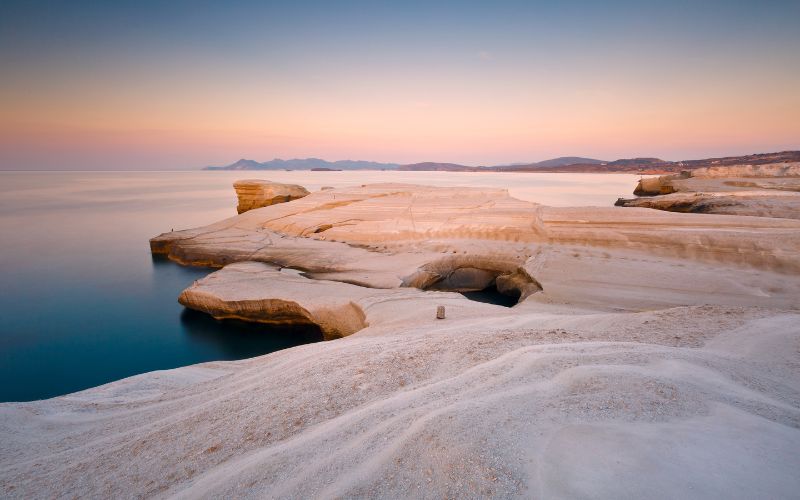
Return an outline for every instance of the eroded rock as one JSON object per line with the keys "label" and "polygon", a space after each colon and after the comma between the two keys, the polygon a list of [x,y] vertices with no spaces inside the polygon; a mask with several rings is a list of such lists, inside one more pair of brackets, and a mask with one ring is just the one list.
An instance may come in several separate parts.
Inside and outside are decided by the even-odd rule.
{"label": "eroded rock", "polygon": [[[797,348],[800,338],[800,220],[683,214],[633,208],[549,208],[515,200],[502,191],[383,185],[329,191],[243,214],[206,227],[161,235],[151,242],[153,251],[183,262],[226,266],[184,291],[180,302],[223,318],[314,323],[332,339],[365,327],[341,340],[305,345],[246,360],[217,362],[140,375],[51,400],[0,404],[0,487],[7,496],[25,498],[73,496],[102,497],[452,497],[637,497],[792,498],[800,488],[797,464],[800,445],[800,375]],[[513,309],[472,302],[457,293],[417,290],[447,280],[460,287],[480,287],[493,277],[498,289],[523,294],[526,286],[541,289]],[[264,262],[295,263],[306,272],[281,270]],[[436,320],[437,308],[446,308],[447,320]]]}
{"label": "eroded rock", "polygon": [[394,184],[380,184],[315,192],[303,198],[243,214],[202,228],[165,233],[151,240],[151,249],[183,264],[222,266],[239,261],[258,261],[305,270],[310,276],[380,288],[397,288],[422,267],[453,257],[482,260],[481,264],[453,266],[488,270],[487,261],[502,263],[504,272],[512,272],[541,247],[555,245],[577,245],[610,249],[636,250],[659,256],[757,267],[795,273],[800,272],[800,221],[786,219],[682,214],[651,210],[592,207],[560,208],[543,206],[511,198],[505,190],[476,188],[441,188]]}
{"label": "eroded rock", "polygon": [[635,196],[654,196],[668,194],[675,192],[675,188],[671,182],[675,180],[689,178],[690,174],[687,172],[682,172],[684,173],[671,175],[655,177],[645,177],[640,179],[633,193]]}
{"label": "eroded rock", "polygon": [[759,191],[746,191],[748,192],[697,193],[681,192],[660,196],[617,200],[615,206],[649,208],[674,212],[736,215],[800,219],[800,196],[782,193]]}
{"label": "eroded rock", "polygon": [[348,283],[307,278],[297,271],[284,269],[258,262],[241,262],[230,265],[196,282],[180,294],[179,302],[186,307],[207,313],[218,319],[238,319],[269,324],[298,325],[317,325],[326,340],[348,336],[370,325],[399,322],[410,324],[428,321],[437,304],[445,303],[456,318],[496,311],[498,307],[485,304],[476,305],[459,294],[418,290],[413,288],[374,289]]}
{"label": "eroded rock", "polygon": [[719,166],[713,166],[701,168],[691,171],[691,177],[701,178],[761,177],[800,177],[800,162],[783,162],[776,163],[753,165],[745,164],[741,165]]}
{"label": "eroded rock", "polygon": [[625,207],[641,207],[676,212],[739,215],[799,219],[800,215],[800,163],[779,163],[775,164],[717,166],[682,172],[682,174],[640,179],[633,193],[641,198],[619,199],[614,205]]}
{"label": "eroded rock", "polygon": [[293,184],[285,184],[263,180],[240,180],[233,183],[234,188],[237,194],[238,200],[237,212],[241,214],[250,210],[287,202],[301,198],[308,195],[310,192],[301,186]]}
{"label": "eroded rock", "polygon": [[484,255],[458,255],[443,258],[425,265],[404,280],[404,285],[416,287],[425,290],[441,290],[462,292],[479,291],[495,286],[499,293],[524,300],[532,294],[542,290],[541,285],[522,267],[524,263],[512,259],[504,260],[500,256]]}
{"label": "eroded rock", "polygon": [[294,273],[282,273],[275,267],[256,262],[242,262],[229,266],[198,281],[182,292],[178,299],[181,304],[192,309],[208,313],[218,319],[239,319],[270,324],[317,325],[327,339],[343,337],[361,329],[366,325],[363,311],[353,301],[364,296],[364,291],[350,285],[334,282],[310,280]]}

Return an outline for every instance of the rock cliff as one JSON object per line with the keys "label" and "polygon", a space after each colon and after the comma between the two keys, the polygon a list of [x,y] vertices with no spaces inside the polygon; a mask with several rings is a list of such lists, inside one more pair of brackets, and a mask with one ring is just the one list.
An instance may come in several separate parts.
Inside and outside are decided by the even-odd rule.
{"label": "rock cliff", "polygon": [[304,187],[293,184],[285,184],[273,182],[265,180],[239,180],[234,183],[234,188],[238,198],[238,203],[237,210],[239,214],[246,212],[253,209],[260,208],[290,201],[301,198],[310,194]]}
{"label": "rock cliff", "polygon": [[740,215],[800,219],[800,162],[756,165],[711,166],[673,175],[641,179],[634,191],[635,199],[619,199],[615,205],[625,207],[642,207],[677,212]]}

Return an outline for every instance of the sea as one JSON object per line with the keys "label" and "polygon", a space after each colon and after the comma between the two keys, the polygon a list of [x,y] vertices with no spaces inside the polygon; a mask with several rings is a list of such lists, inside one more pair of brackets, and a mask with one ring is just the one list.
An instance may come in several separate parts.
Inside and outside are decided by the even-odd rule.
{"label": "sea", "polygon": [[250,358],[316,340],[312,331],[219,320],[185,309],[177,302],[179,292],[214,269],[182,266],[150,255],[148,239],[160,233],[205,225],[237,214],[233,181],[248,178],[299,184],[314,192],[324,186],[338,187],[383,182],[444,186],[465,186],[507,188],[513,197],[553,206],[611,206],[618,197],[630,196],[639,176],[624,174],[592,174],[353,171],[183,171],[157,172],[37,171],[32,172],[0,171],[0,389],[0,401],[29,401],[63,395],[141,373],[212,361]]}

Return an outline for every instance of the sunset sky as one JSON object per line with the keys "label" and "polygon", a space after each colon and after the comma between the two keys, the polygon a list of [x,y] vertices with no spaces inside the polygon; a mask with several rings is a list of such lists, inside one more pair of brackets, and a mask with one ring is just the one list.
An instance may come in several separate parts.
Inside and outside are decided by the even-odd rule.
{"label": "sunset sky", "polygon": [[444,161],[478,165],[536,161],[564,154],[610,159],[649,155],[674,160],[800,148],[800,1],[781,1],[453,2],[180,2],[24,1],[0,1],[0,169],[182,169],[230,163],[240,158],[311,157],[399,162]]}

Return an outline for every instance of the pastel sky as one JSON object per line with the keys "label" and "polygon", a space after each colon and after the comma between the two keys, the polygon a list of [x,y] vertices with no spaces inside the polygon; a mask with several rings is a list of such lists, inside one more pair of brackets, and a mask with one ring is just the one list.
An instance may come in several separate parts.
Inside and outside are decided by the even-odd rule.
{"label": "pastel sky", "polygon": [[400,162],[445,161],[479,165],[534,161],[565,154],[609,159],[652,155],[673,160],[800,148],[800,1],[615,1],[307,2],[57,1],[0,1],[0,169],[182,169],[230,163],[239,158],[312,157]]}

